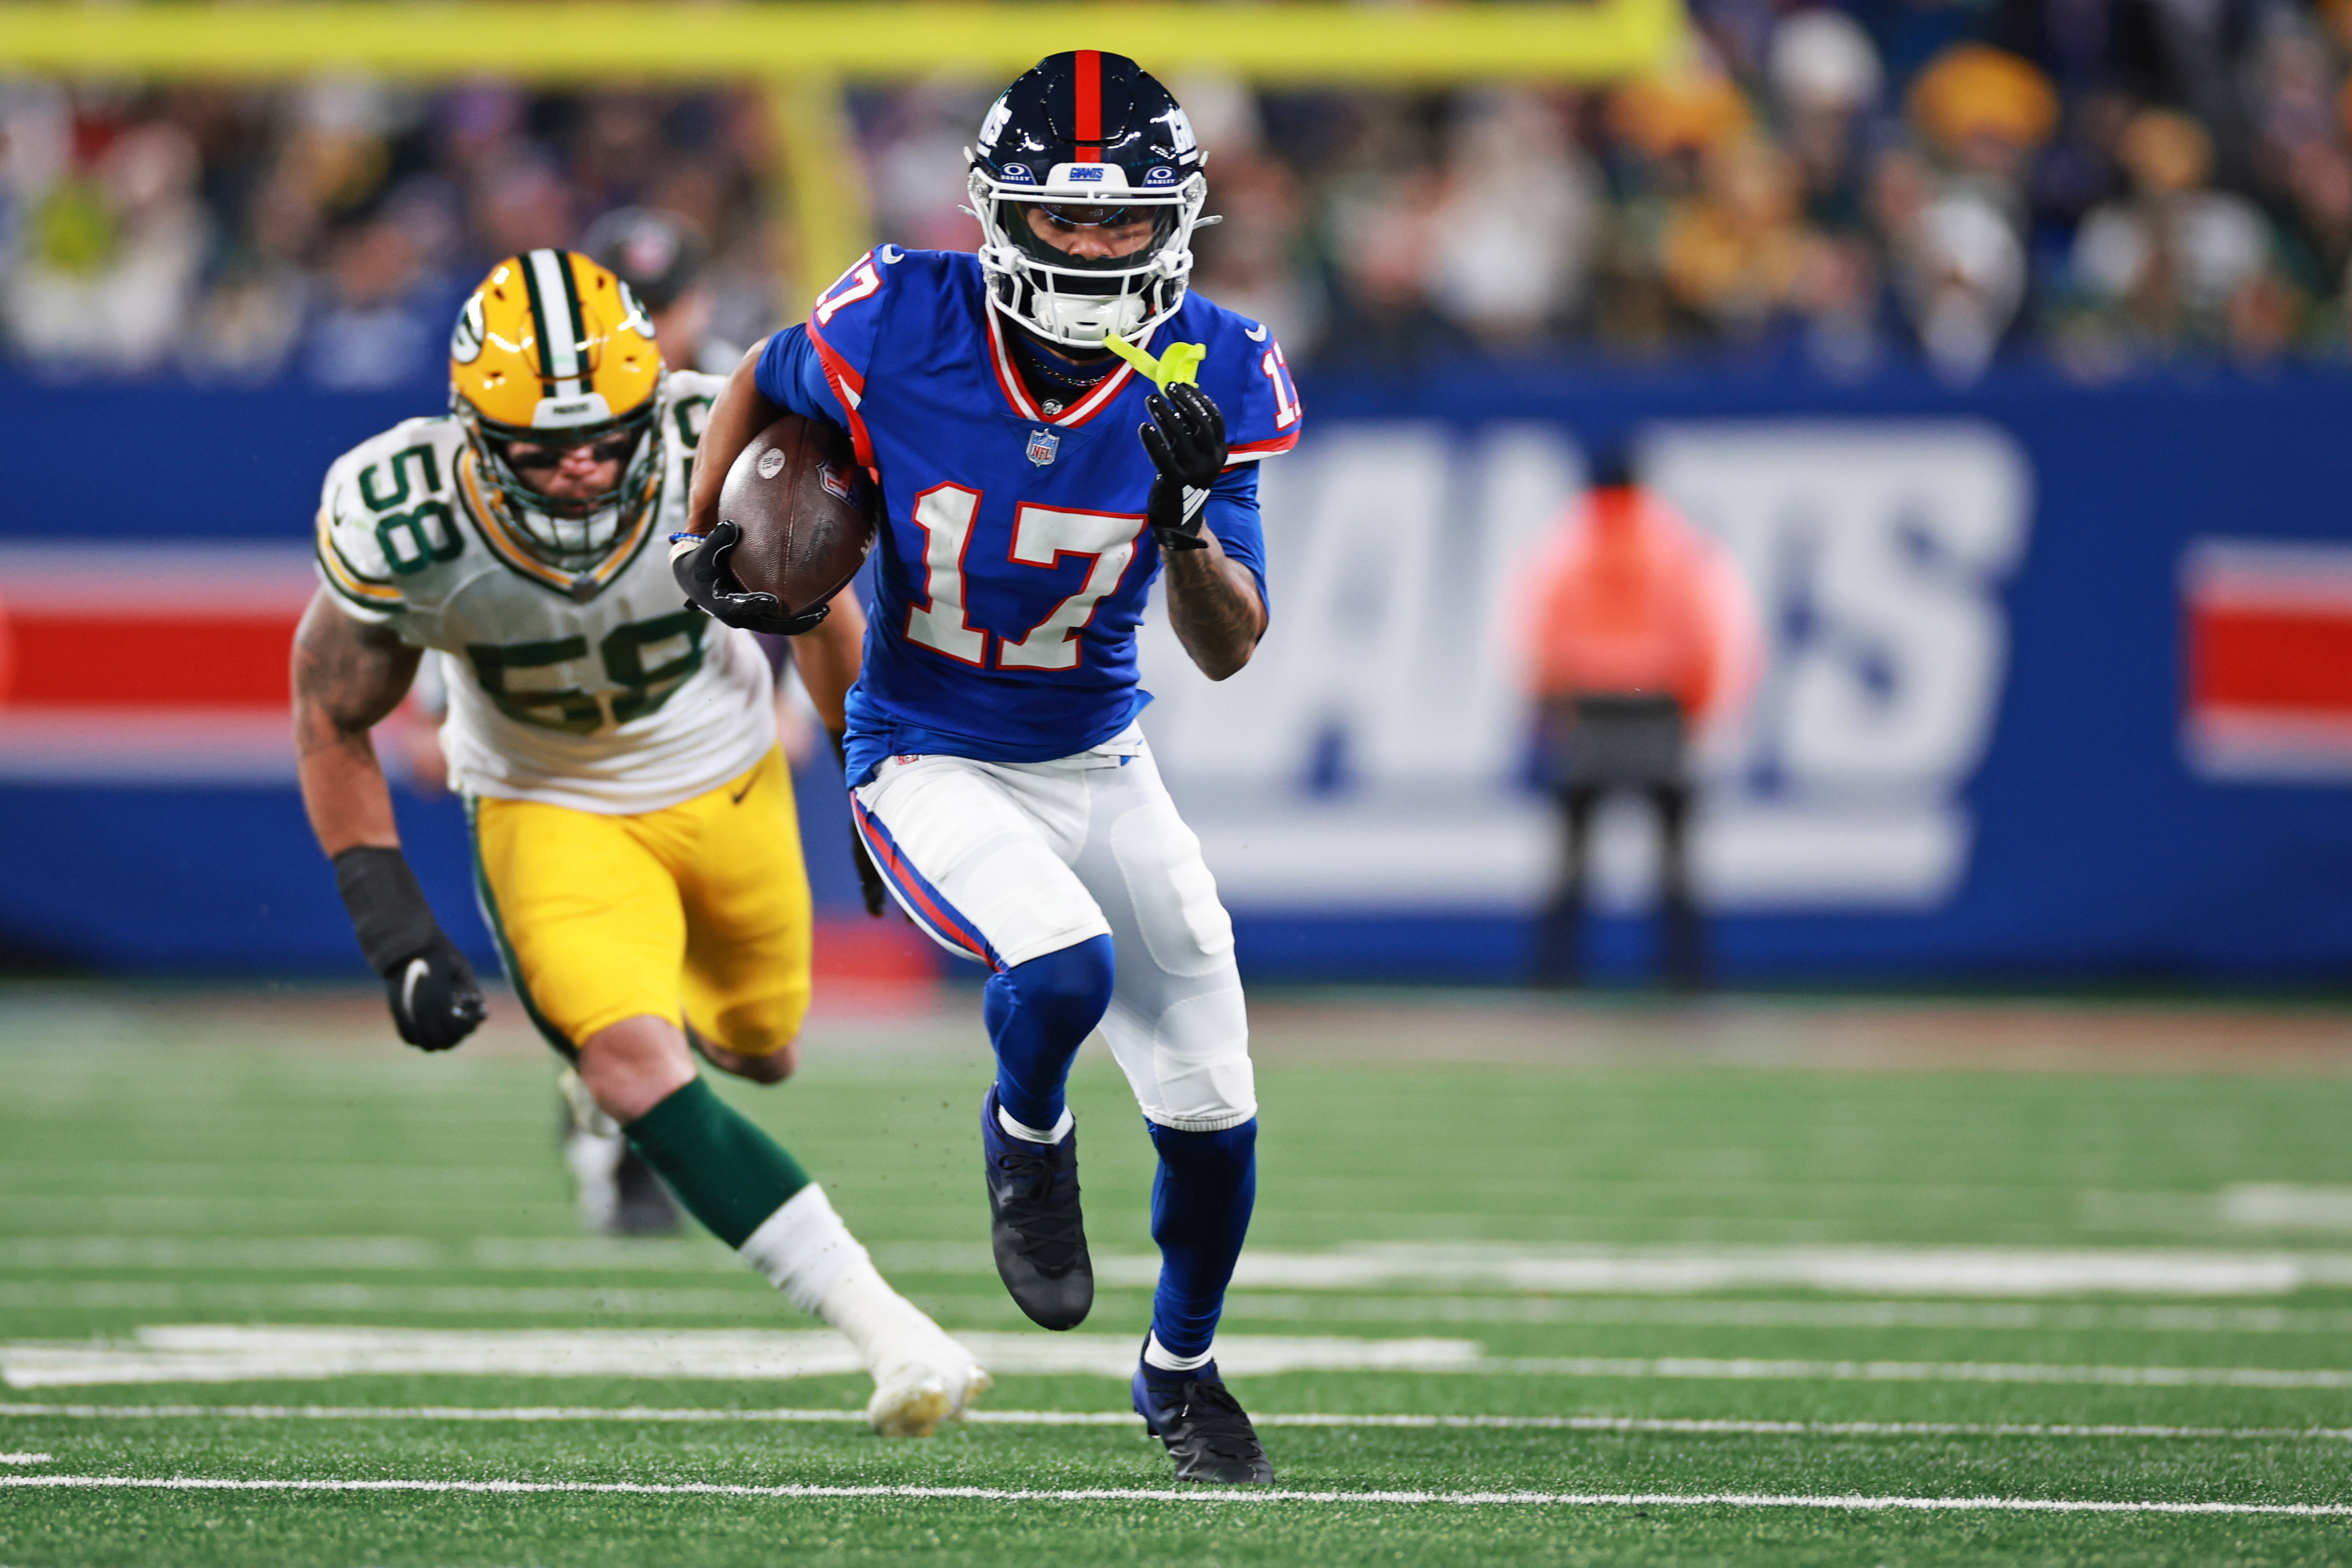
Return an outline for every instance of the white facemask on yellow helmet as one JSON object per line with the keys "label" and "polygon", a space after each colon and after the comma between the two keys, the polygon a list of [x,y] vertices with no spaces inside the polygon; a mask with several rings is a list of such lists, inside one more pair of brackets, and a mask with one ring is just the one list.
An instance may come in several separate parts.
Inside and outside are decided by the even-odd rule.
{"label": "white facemask on yellow helmet", "polygon": [[[542,248],[508,258],[494,267],[460,311],[450,344],[451,410],[467,433],[475,463],[469,494],[526,548],[551,565],[575,570],[598,563],[635,530],[657,489],[659,442],[654,427],[665,372],[650,318],[625,285],[604,267],[579,253]],[[554,473],[551,455],[583,446],[619,459],[617,482],[590,496],[555,496],[542,488]],[[513,460],[518,447],[538,462]]]}

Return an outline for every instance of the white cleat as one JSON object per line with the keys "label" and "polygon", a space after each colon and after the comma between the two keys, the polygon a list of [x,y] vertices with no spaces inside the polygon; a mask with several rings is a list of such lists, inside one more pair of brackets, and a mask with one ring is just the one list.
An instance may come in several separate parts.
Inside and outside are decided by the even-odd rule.
{"label": "white cleat", "polygon": [[811,1183],[777,1210],[738,1250],[801,1307],[812,1312],[851,1341],[875,1379],[875,1391],[866,1410],[870,1427],[879,1436],[925,1437],[935,1434],[942,1423],[959,1416],[992,1384],[969,1350],[890,1287],[832,1208],[820,1186]]}
{"label": "white cleat", "polygon": [[942,1422],[957,1417],[992,1385],[991,1376],[974,1363],[969,1352],[947,1334],[936,1331],[900,1353],[895,1350],[877,1360],[874,1371],[876,1389],[866,1412],[870,1427],[878,1436],[924,1437],[933,1436]]}
{"label": "white cleat", "polygon": [[615,1228],[621,1207],[619,1170],[627,1148],[618,1124],[596,1105],[574,1068],[565,1067],[556,1080],[565,1110],[562,1142],[565,1162],[574,1180],[580,1220],[583,1228],[592,1234],[606,1234]]}

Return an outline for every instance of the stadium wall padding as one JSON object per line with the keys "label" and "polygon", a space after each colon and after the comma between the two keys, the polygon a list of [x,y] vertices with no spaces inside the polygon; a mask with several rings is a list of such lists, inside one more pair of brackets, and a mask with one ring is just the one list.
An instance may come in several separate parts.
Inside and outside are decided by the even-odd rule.
{"label": "stadium wall padding", "polygon": [[[2022,458],[2025,514],[2014,555],[1982,574],[2000,637],[1986,732],[1948,802],[1966,822],[1960,862],[1930,894],[1846,903],[1818,892],[1775,905],[1771,889],[1727,901],[1714,925],[1719,971],[1727,981],[2225,979],[2331,981],[2352,961],[2352,769],[2320,759],[2243,776],[2194,767],[2184,747],[2184,563],[2200,539],[2352,546],[2352,373],[2297,369],[2263,379],[2215,370],[2084,389],[2042,372],[2007,372],[1969,392],[1897,373],[1847,386],[1765,368],[1646,373],[1529,363],[1306,382],[1308,435],[1299,456],[1406,427],[1472,445],[1496,432],[1552,431],[1569,451],[1630,434],[1672,459],[1739,429],[1989,430]],[[0,950],[19,960],[118,972],[325,973],[356,967],[352,938],[289,786],[16,779],[0,788]],[[13,477],[0,542],[306,538],[323,465],[347,444],[418,409],[415,400],[294,390],[44,384],[0,379]],[[1263,979],[1496,981],[1521,974],[1527,951],[1528,881],[1495,894],[1261,898],[1216,858],[1248,833],[1202,828],[1235,913],[1244,968]],[[435,901],[479,956],[460,816],[451,802],[403,800],[404,832]],[[856,896],[827,799],[803,803],[821,900],[838,910]],[[1602,974],[1634,973],[1646,946],[1641,920],[1620,908],[1600,920],[1592,956]],[[1164,758],[1187,813],[1248,795],[1170,742]],[[1543,847],[1541,803],[1520,789],[1514,806],[1524,861]],[[1347,803],[1349,780],[1300,776],[1300,799]],[[1204,709],[1199,694],[1167,694],[1171,736]],[[1890,538],[1934,571],[1955,570],[1897,525]],[[1270,481],[1269,539],[1286,528]],[[1279,570],[1271,586],[1277,625],[1288,608]],[[1385,841],[1374,831],[1359,852],[1376,862]]]}

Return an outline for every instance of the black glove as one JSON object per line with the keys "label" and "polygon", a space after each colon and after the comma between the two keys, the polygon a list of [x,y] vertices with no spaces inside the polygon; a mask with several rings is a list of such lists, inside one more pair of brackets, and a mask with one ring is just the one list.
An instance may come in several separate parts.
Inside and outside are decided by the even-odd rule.
{"label": "black glove", "polygon": [[437,1051],[454,1048],[487,1018],[486,1002],[468,962],[438,925],[402,852],[396,848],[362,846],[349,849],[333,858],[337,882],[364,956],[385,981],[389,1004],[402,1040],[423,1050]]}
{"label": "black glove", "polygon": [[1212,400],[1194,384],[1179,382],[1146,398],[1152,422],[1139,425],[1139,434],[1158,472],[1148,500],[1147,518],[1163,551],[1205,549],[1199,510],[1186,516],[1185,490],[1208,490],[1225,466],[1228,451],[1223,415]]}
{"label": "black glove", "polygon": [[740,528],[733,522],[721,521],[707,536],[674,535],[671,559],[674,576],[691,605],[726,624],[763,633],[792,636],[812,630],[827,617],[830,604],[820,604],[788,617],[780,600],[774,594],[746,590],[733,573],[727,559],[741,540]]}
{"label": "black glove", "polygon": [[864,907],[870,917],[880,918],[886,914],[888,899],[887,886],[853,821],[850,829],[854,862],[859,880]]}
{"label": "black glove", "polygon": [[[886,914],[888,899],[887,886],[853,818],[850,826],[853,862],[859,880],[864,906],[870,917],[880,918]],[[831,738],[846,777],[845,736],[829,731]]]}

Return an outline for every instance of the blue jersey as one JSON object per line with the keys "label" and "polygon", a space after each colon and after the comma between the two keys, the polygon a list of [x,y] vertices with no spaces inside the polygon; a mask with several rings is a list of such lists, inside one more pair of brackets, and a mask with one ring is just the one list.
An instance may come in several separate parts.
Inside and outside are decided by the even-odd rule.
{"label": "blue jersey", "polygon": [[[772,338],[757,368],[758,386],[772,403],[847,426],[859,460],[877,475],[886,507],[862,675],[849,696],[851,782],[861,782],[890,754],[948,754],[1003,762],[1046,760],[1083,751],[1120,733],[1150,697],[1138,686],[1136,633],[1161,559],[1144,517],[1155,471],[1137,435],[1151,383],[1126,364],[1051,416],[1021,382],[1008,324],[991,305],[975,256],[882,247],[863,258],[818,300],[809,323]],[[1157,352],[1178,341],[1206,346],[1196,380],[1225,416],[1231,464],[1206,500],[1205,521],[1227,554],[1265,581],[1254,463],[1297,444],[1301,411],[1279,347],[1265,329],[1193,295],[1140,346]]]}

